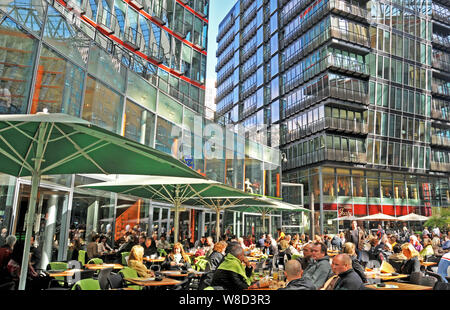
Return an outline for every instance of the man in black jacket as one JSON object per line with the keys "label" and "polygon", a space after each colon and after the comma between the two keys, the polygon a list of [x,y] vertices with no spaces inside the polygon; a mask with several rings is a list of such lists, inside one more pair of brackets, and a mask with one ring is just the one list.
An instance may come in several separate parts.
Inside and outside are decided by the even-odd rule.
{"label": "man in black jacket", "polygon": [[334,290],[359,290],[363,287],[363,283],[360,277],[352,268],[352,260],[350,256],[346,254],[341,254],[334,257],[332,264],[332,269],[335,274],[339,276],[334,286]]}
{"label": "man in black jacket", "polygon": [[310,279],[306,278],[302,278],[303,272],[300,262],[297,260],[291,260],[286,263],[284,274],[288,283],[285,288],[281,288],[278,290],[315,290],[314,284],[313,284]]}
{"label": "man in black jacket", "polygon": [[305,270],[308,266],[310,264],[313,262],[312,253],[312,245],[311,243],[307,243],[303,248],[303,257],[297,259],[301,264],[303,270]]}

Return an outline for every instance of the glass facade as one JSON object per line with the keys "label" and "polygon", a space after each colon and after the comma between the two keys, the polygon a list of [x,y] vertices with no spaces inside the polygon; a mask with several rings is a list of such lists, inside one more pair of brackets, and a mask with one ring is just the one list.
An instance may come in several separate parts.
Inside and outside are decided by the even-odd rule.
{"label": "glass facade", "polygon": [[[338,222],[331,220],[341,214],[362,216],[379,212],[394,215],[413,212],[428,216],[435,207],[448,207],[450,203],[447,185],[449,179],[450,125],[448,114],[449,100],[449,5],[444,1],[421,1],[383,0],[379,1],[321,0],[288,0],[284,1],[239,1],[222,22],[219,29],[228,29],[237,39],[228,41],[219,33],[218,40],[223,46],[218,52],[217,74],[229,77],[228,83],[241,92],[239,100],[218,97],[216,119],[224,123],[245,126],[250,136],[255,135],[256,116],[260,110],[264,112],[269,145],[280,148],[287,160],[283,165],[283,182],[302,183],[305,187],[305,201],[307,206],[313,193],[317,213],[315,226],[321,231],[338,231]],[[282,190],[287,201],[296,201],[290,190]],[[234,118],[231,112],[238,108],[240,117]],[[261,83],[252,76],[261,71]],[[232,68],[239,74],[233,77],[227,68]],[[241,57],[228,57],[235,50]],[[247,25],[255,25],[256,30],[250,32]],[[217,86],[221,90],[223,80],[219,79]]]}
{"label": "glass facade", "polygon": [[[85,119],[96,125],[138,142],[173,155],[197,171],[213,179],[244,190],[246,178],[250,179],[255,192],[271,196],[279,196],[281,183],[280,154],[278,150],[249,141],[243,134],[226,128],[205,118],[204,93],[209,1],[150,0],[126,2],[121,0],[93,1],[80,1],[69,11],[66,1],[5,1],[0,6],[2,17],[0,24],[0,114],[33,114],[47,109],[51,113],[64,113]],[[38,219],[33,231],[41,244],[45,244],[48,261],[71,259],[71,243],[76,236],[86,241],[91,232],[111,234],[113,242],[121,237],[125,227],[138,225],[144,231],[162,234],[170,232],[174,226],[172,206],[139,198],[82,189],[76,186],[116,179],[115,176],[70,175],[66,176],[45,176],[41,183]],[[24,222],[30,187],[30,178],[16,178],[0,174],[0,227],[20,237],[24,235]],[[216,216],[208,208],[188,208],[181,216],[181,231],[196,239],[200,235],[214,233]]]}

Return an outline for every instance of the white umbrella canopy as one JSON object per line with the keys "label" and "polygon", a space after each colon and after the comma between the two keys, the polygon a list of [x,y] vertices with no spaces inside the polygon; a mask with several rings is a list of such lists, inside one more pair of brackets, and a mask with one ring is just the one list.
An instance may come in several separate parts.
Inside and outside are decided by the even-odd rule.
{"label": "white umbrella canopy", "polygon": [[385,214],[379,213],[377,214],[371,215],[364,217],[359,218],[356,220],[367,221],[396,221],[399,219]]}
{"label": "white umbrella canopy", "polygon": [[397,220],[402,221],[427,221],[429,218],[425,216],[423,216],[413,213],[403,216],[397,218]]}
{"label": "white umbrella canopy", "polygon": [[332,220],[333,221],[342,221],[349,220],[347,221],[359,220],[359,218],[352,216],[345,216],[343,217],[339,217]]}

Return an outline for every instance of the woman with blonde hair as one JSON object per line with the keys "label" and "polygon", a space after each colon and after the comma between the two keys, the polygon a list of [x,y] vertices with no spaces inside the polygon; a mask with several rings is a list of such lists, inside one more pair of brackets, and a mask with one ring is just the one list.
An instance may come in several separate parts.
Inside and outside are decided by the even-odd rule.
{"label": "woman with blonde hair", "polygon": [[414,247],[411,243],[404,243],[401,248],[402,248],[402,252],[403,254],[407,259],[402,264],[400,268],[400,272],[403,274],[407,274],[409,275],[413,272],[420,272],[420,261],[419,259],[421,258],[419,253]]}
{"label": "woman with blonde hair", "polygon": [[153,277],[155,273],[151,270],[147,269],[143,262],[144,251],[143,247],[139,245],[135,245],[131,250],[128,261],[128,267],[129,267],[133,269],[138,273],[139,277]]}
{"label": "woman with blonde hair", "polygon": [[191,268],[189,256],[186,254],[181,243],[180,244],[179,242],[174,244],[172,251],[166,258],[164,262],[162,264],[162,269],[169,270],[181,270],[179,269],[187,270]]}

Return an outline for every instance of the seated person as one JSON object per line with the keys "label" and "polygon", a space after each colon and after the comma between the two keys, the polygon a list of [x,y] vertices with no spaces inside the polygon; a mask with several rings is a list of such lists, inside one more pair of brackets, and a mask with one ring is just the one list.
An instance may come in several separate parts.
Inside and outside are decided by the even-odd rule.
{"label": "seated person", "polygon": [[151,237],[147,237],[145,240],[144,244],[142,246],[144,249],[144,255],[145,257],[149,257],[153,255],[158,255],[157,249],[156,246]]}
{"label": "seated person", "polygon": [[338,278],[332,290],[358,290],[362,288],[363,284],[360,276],[353,270],[352,265],[352,260],[350,256],[346,254],[340,254],[334,257],[332,265],[332,269],[335,275],[338,275]]}
{"label": "seated person", "polygon": [[225,257],[225,251],[227,247],[227,243],[224,241],[218,241],[214,246],[213,251],[211,255],[207,257],[208,263],[206,269],[206,271],[212,271],[216,270],[219,265],[221,264]]}
{"label": "seated person", "polygon": [[429,256],[433,256],[434,255],[434,251],[432,245],[431,239],[427,238],[425,238],[423,242],[424,243],[422,251],[420,251],[420,253],[421,257],[425,259],[425,258]]}
{"label": "seated person", "polygon": [[170,249],[170,244],[166,239],[165,235],[161,235],[160,239],[156,244],[157,249],[171,250]]}
{"label": "seated person", "polygon": [[147,278],[149,277],[153,277],[155,273],[151,270],[147,269],[143,262],[144,250],[143,246],[137,245],[131,249],[130,255],[128,261],[128,267],[132,268],[133,269],[137,272],[139,277]]}
{"label": "seated person", "polygon": [[365,269],[357,259],[356,250],[355,244],[350,242],[346,242],[343,247],[343,253],[349,255],[352,261],[352,269],[358,274],[364,284],[368,281],[367,280],[365,273]]}
{"label": "seated person", "polygon": [[329,255],[328,257],[327,252],[327,246],[323,243],[315,243],[312,248],[312,257],[314,260],[314,262],[308,266],[304,273],[303,277],[308,277],[313,283],[316,289],[320,289],[325,283],[329,278],[333,276],[333,272],[331,268]]}
{"label": "seated person", "polygon": [[189,256],[185,253],[181,243],[175,243],[172,252],[166,257],[165,261],[161,264],[162,269],[167,270],[187,270],[191,268]]}
{"label": "seated person", "polygon": [[134,244],[134,239],[133,235],[129,235],[125,238],[126,242],[124,243],[118,248],[117,253],[118,257],[121,258],[121,253],[126,252],[131,252],[132,247],[136,244]]}
{"label": "seated person", "polygon": [[302,250],[303,252],[303,257],[298,259],[302,266],[303,271],[304,270],[313,262],[312,253],[312,243],[308,243],[304,245]]}
{"label": "seated person", "polygon": [[444,282],[448,284],[448,280],[445,278],[449,276],[448,275],[447,273],[450,266],[450,253],[447,253],[443,255],[439,262],[438,267],[437,273],[442,277]]}
{"label": "seated person", "polygon": [[100,235],[96,234],[94,235],[93,236],[91,241],[87,246],[87,255],[89,260],[95,258],[99,258],[100,256],[100,254],[98,250],[98,244],[100,240]]}
{"label": "seated person", "polygon": [[244,254],[244,251],[239,244],[233,244],[229,247],[228,252],[223,261],[219,266],[214,274],[211,282],[211,286],[220,286],[227,290],[241,290],[248,289],[252,285],[251,280],[251,276],[253,271],[253,267]]}
{"label": "seated person", "polygon": [[303,272],[300,262],[297,260],[291,260],[286,263],[284,272],[286,279],[287,284],[285,288],[281,288],[278,290],[315,290],[314,285],[309,278],[302,278]]}
{"label": "seated person", "polygon": [[420,255],[419,253],[414,247],[411,243],[406,243],[402,245],[402,251],[403,255],[407,258],[402,264],[400,267],[400,273],[405,274],[409,275],[413,272],[420,272],[420,263],[419,259]]}
{"label": "seated person", "polygon": [[401,261],[407,260],[406,256],[402,253],[402,247],[400,244],[396,244],[393,248],[393,254],[388,257],[388,260]]}

